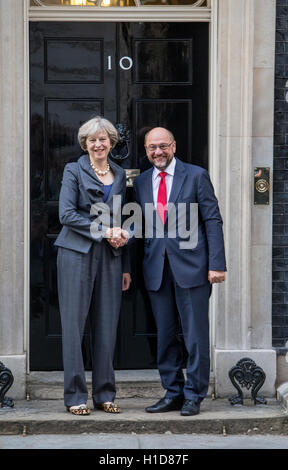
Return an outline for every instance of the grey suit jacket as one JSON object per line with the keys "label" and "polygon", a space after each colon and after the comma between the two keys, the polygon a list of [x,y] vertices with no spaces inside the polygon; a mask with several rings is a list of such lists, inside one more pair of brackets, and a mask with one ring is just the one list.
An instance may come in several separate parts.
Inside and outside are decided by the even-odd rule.
{"label": "grey suit jacket", "polygon": [[[90,164],[88,155],[82,155],[78,161],[66,164],[64,170],[59,200],[59,218],[63,227],[55,242],[55,246],[66,248],[83,253],[88,253],[93,243],[100,243],[104,237],[95,238],[91,232],[91,225],[95,216],[91,215],[90,211],[93,204],[103,202],[104,189],[104,185],[96,176]],[[112,210],[113,195],[117,195],[121,196],[122,207],[125,202],[126,184],[126,175],[124,170],[109,159],[109,164],[114,174],[115,179],[108,198],[105,203],[110,209],[111,221],[115,215]],[[130,272],[128,254],[126,248],[115,249],[109,245],[113,254],[117,256],[123,255],[123,272]]]}

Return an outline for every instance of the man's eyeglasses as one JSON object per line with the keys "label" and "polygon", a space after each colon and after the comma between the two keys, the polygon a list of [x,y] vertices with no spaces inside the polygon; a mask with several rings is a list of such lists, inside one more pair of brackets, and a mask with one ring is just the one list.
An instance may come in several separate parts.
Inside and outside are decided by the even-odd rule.
{"label": "man's eyeglasses", "polygon": [[158,145],[151,145],[153,144],[146,146],[146,149],[151,152],[157,151],[155,150],[158,148],[163,151],[167,150],[173,143],[175,141],[173,141],[169,144],[165,144],[165,143]]}

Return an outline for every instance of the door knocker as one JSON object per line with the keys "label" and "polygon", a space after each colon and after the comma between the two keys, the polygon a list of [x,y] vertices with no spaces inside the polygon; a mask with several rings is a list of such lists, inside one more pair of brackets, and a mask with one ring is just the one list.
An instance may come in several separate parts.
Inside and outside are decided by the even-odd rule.
{"label": "door knocker", "polygon": [[129,157],[130,153],[130,131],[127,126],[124,125],[119,123],[115,127],[118,132],[118,138],[119,136],[118,142],[115,147],[111,150],[111,157],[115,160],[119,161],[125,160]]}

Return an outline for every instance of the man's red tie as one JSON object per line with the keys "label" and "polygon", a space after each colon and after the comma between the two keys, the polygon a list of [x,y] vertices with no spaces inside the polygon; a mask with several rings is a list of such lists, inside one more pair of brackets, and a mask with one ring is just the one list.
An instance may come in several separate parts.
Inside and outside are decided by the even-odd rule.
{"label": "man's red tie", "polygon": [[165,177],[168,174],[165,172],[160,172],[159,175],[161,178],[160,184],[159,185],[157,203],[157,209],[163,225],[165,221],[165,217],[167,209],[167,191]]}

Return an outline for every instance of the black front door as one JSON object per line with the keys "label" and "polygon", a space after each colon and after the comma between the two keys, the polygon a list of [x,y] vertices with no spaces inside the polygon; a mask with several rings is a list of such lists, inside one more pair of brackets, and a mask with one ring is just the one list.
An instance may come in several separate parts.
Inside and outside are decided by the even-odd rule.
{"label": "black front door", "polygon": [[[61,228],[58,218],[58,200],[63,169],[67,162],[77,160],[82,153],[77,140],[78,127],[85,121],[96,115],[102,115],[114,123],[124,124],[130,131],[130,153],[128,158],[116,161],[126,169],[140,168],[142,172],[149,166],[144,152],[143,141],[145,132],[151,127],[162,126],[169,128],[175,135],[177,143],[177,155],[180,159],[207,167],[208,123],[208,25],[203,23],[87,23],[35,22],[30,24],[30,84],[31,106],[31,281],[30,364],[31,370],[62,370],[61,343],[61,327],[57,295],[56,250],[53,244]],[[142,245],[140,240],[132,249],[132,271],[133,285],[123,298],[115,357],[115,369],[156,368],[156,330],[141,272],[141,257]],[[89,337],[87,332],[83,344],[86,368],[90,368]],[[128,199],[132,197],[132,190],[128,187]]]}

